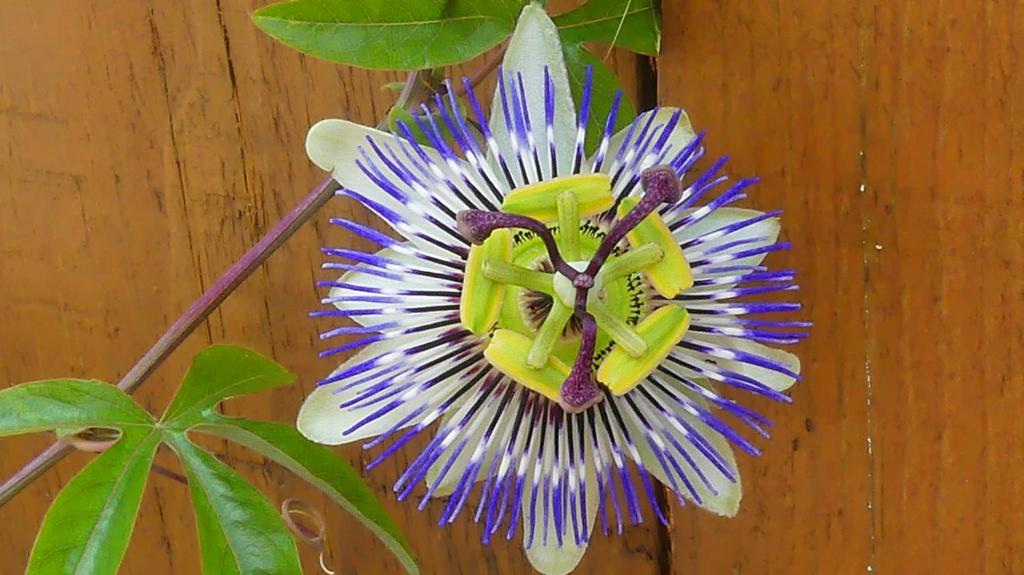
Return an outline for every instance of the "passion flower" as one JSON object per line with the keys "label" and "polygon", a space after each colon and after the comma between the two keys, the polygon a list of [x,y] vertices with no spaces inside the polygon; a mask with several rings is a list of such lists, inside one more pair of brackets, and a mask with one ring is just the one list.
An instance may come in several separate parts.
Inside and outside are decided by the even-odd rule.
{"label": "passion flower", "polygon": [[320,355],[361,350],[321,382],[302,408],[297,427],[312,440],[334,445],[374,437],[365,447],[381,450],[367,467],[375,467],[419,434],[433,428],[433,437],[393,486],[403,500],[425,480],[420,509],[436,496],[449,496],[439,523],[451,523],[465,507],[475,486],[483,482],[473,512],[487,542],[496,532],[512,538],[521,524],[528,559],[543,573],[566,573],[577,565],[598,520],[604,532],[642,521],[641,498],[665,522],[650,476],[670,488],[681,504],[688,500],[723,516],[736,514],[742,490],[730,443],[756,455],[758,451],[723,415],[765,435],[769,422],[719,390],[724,387],[789,402],[784,392],[800,377],[797,357],[769,346],[799,342],[808,323],[746,317],[800,309],[796,302],[752,302],[746,297],[796,289],[793,270],[770,271],[760,264],[768,253],[789,247],[778,242],[778,212],[763,213],[731,207],[755,180],[731,180],[718,174],[724,160],[694,178],[688,175],[705,150],[681,109],[661,108],[642,113],[627,129],[614,134],[619,97],[607,118],[596,154],[584,154],[592,78],[588,72],[578,109],[573,104],[555,27],[541,8],[527,6],[506,51],[490,116],[486,116],[468,82],[464,86],[473,120],[462,116],[451,89],[415,120],[433,146],[420,145],[407,125],[399,137],[341,120],[323,120],[311,129],[306,146],[311,159],[343,184],[341,193],[374,211],[402,240],[340,217],[331,221],[380,246],[377,252],[330,248],[325,268],[345,271],[339,280],[320,282],[328,307],[312,315],[350,318],[358,324],[324,331],[322,340],[354,336]]}

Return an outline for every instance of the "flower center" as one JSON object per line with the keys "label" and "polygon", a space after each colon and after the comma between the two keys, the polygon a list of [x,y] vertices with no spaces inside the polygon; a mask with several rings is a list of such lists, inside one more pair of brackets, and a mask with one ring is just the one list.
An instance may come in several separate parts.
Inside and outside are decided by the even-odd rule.
{"label": "flower center", "polygon": [[[619,396],[636,386],[666,357],[688,328],[689,319],[684,308],[672,304],[651,310],[642,278],[663,298],[671,299],[693,284],[690,269],[677,243],[655,210],[662,204],[680,201],[681,184],[670,167],[660,165],[644,171],[640,180],[645,194],[638,200],[629,197],[618,203],[617,220],[605,231],[581,219],[598,215],[615,206],[609,178],[603,174],[574,175],[520,188],[507,195],[500,212],[469,210],[457,214],[460,232],[474,244],[468,257],[460,310],[461,323],[479,336],[493,332],[484,354],[493,366],[516,381],[560,403],[565,410],[577,413],[602,400],[597,381]],[[626,239],[629,248],[619,246]]]}

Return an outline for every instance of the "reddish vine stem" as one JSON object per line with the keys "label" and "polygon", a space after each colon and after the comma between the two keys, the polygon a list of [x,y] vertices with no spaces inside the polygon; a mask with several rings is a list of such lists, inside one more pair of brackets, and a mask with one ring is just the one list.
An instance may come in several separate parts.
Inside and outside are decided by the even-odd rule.
{"label": "reddish vine stem", "polygon": [[[248,251],[178,318],[123,377],[116,386],[128,394],[134,392],[148,377],[211,312],[247,278],[331,197],[340,187],[329,175],[308,193],[304,199],[272,228],[259,242]],[[57,440],[0,486],[0,508],[29,484],[75,449],[64,440]]]}
{"label": "reddish vine stem", "polygon": [[[284,217],[255,245],[238,260],[179,317],[120,380],[117,387],[129,394],[134,392],[177,347],[198,326],[250,275],[326,203],[340,187],[329,175],[310,191],[297,206]],[[0,508],[36,479],[76,449],[65,440],[57,440],[15,473],[0,486]],[[395,104],[411,109],[429,98],[421,79],[422,71],[412,71],[407,77],[405,85]],[[474,87],[497,67],[505,51],[504,46],[498,53],[484,64],[469,80]],[[169,470],[153,467],[154,471],[180,481],[188,481],[183,477]],[[458,85],[453,92],[458,97],[465,89]],[[380,127],[386,127],[385,119]]]}

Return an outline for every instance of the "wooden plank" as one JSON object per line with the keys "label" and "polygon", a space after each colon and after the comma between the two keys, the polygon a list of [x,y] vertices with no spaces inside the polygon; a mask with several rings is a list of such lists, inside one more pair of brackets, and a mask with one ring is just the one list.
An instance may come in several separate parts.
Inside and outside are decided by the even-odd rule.
{"label": "wooden plank", "polygon": [[700,0],[663,1],[664,45],[658,68],[659,103],[687,108],[695,128],[707,130],[708,157],[731,156],[728,172],[735,176],[758,175],[762,182],[751,190],[748,205],[764,210],[783,208],[783,239],[794,242],[792,251],[767,258],[772,267],[797,268],[801,291],[795,295],[806,307],[801,316],[815,322],[810,339],[793,350],[803,358],[804,379],[792,390],[793,404],[784,406],[737,396],[775,421],[772,440],[757,442],[765,451],[759,459],[738,455],[745,492],[741,511],[735,519],[725,519],[692,509],[673,509],[672,566],[675,573],[864,573],[870,562],[870,531],[863,303],[864,299],[860,183],[858,37],[856,2],[805,2],[761,3]]}
{"label": "wooden plank", "polygon": [[[187,303],[199,293],[200,287],[181,214],[183,193],[168,133],[171,127],[150,12],[144,4],[131,2],[112,3],[10,2],[0,35],[2,77],[17,80],[4,83],[0,116],[4,146],[0,210],[3,233],[0,295],[5,303],[5,322],[0,334],[4,383],[67,375],[116,380]],[[41,516],[57,492],[86,458],[77,455],[20,495],[4,512],[5,521],[0,536],[4,549],[1,572],[22,572]],[[0,472],[7,476],[51,439],[39,437],[3,441]],[[163,405],[189,353],[187,349],[160,371],[141,400],[149,406]],[[146,517],[159,518],[161,509],[149,496],[142,511]],[[146,534],[152,553],[162,545],[162,529]],[[186,518],[185,499],[172,496],[181,490],[171,489],[173,509]],[[181,542],[185,557],[192,552],[187,539]],[[158,481],[154,493],[167,485]]]}
{"label": "wooden plank", "polygon": [[1019,351],[1024,343],[1024,282],[1022,278],[1024,231],[1020,215],[1024,206],[1024,127],[1020,43],[1024,28],[1024,12],[1018,2],[946,2],[879,3],[868,13],[866,39],[867,84],[866,117],[867,231],[868,253],[869,357],[871,361],[876,435],[873,472],[877,503],[877,570],[884,573],[911,566],[914,573],[1024,573],[1024,521],[1022,471],[1024,380]]}
{"label": "wooden plank", "polygon": [[[377,88],[404,75],[359,71],[306,58],[264,37],[250,22],[248,13],[264,2],[255,0],[191,1],[176,3],[90,0],[71,4],[54,1],[13,2],[0,29],[0,77],[20,79],[0,89],[0,125],[8,150],[0,159],[0,298],[9,304],[8,322],[0,332],[4,381],[16,382],[59,375],[92,376],[115,381],[176,316],[322,176],[304,157],[303,143],[307,127],[320,118],[338,116],[373,124],[385,113],[394,95]],[[297,235],[214,314],[144,389],[139,399],[153,411],[164,407],[191,354],[212,341],[239,343],[271,355],[300,375],[299,386],[233,402],[224,409],[230,413],[290,422],[313,382],[337,361],[317,359],[316,323],[305,316],[318,302],[314,281],[326,277],[319,269],[319,245],[367,245],[326,225],[327,214],[374,222],[366,211],[339,199]],[[406,533],[426,573],[528,572],[518,539],[481,546],[479,528],[465,517],[449,530],[435,527],[439,503],[422,513],[394,499],[389,486],[416,446],[366,477]],[[275,501],[300,496],[325,511],[334,548],[331,564],[343,572],[396,572],[399,566],[357,523],[296,478],[251,453],[216,442],[206,443]],[[122,571],[160,574],[196,571],[198,550],[187,493],[181,486],[157,476],[152,482]],[[3,515],[20,519],[0,526],[0,573],[22,570],[43,512],[57,491],[88,458],[76,455],[12,502]],[[664,552],[659,528],[651,524],[604,543],[599,537],[581,570],[614,569],[654,573]],[[44,437],[3,441],[0,473],[8,475],[45,444]],[[616,53],[611,61],[633,84],[635,59]],[[368,458],[356,445],[338,449],[356,466]],[[308,572],[317,572],[315,554],[303,551]],[[175,468],[173,457],[163,452],[158,461]],[[60,43],[39,30],[60,30]]]}

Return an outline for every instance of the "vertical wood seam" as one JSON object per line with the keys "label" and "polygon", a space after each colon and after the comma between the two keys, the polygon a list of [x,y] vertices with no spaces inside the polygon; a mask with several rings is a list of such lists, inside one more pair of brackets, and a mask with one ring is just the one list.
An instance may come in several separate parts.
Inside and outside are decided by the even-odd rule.
{"label": "vertical wood seam", "polygon": [[871,313],[869,252],[871,245],[869,234],[870,219],[867,202],[868,165],[867,150],[868,143],[867,76],[867,54],[868,30],[865,0],[859,0],[858,85],[859,145],[860,149],[858,203],[861,228],[861,246],[863,273],[863,297],[861,319],[864,343],[865,425],[865,435],[867,455],[867,492],[868,522],[867,539],[868,559],[867,572],[873,572],[876,559],[877,525],[877,503],[875,477],[876,458],[873,442],[874,437],[873,388],[871,365]]}
{"label": "vertical wood seam", "polygon": [[[673,513],[673,504],[674,498],[669,496],[668,489],[665,485],[656,484],[657,503],[662,509],[668,524],[657,523],[657,546],[655,560],[660,573],[673,573],[672,556],[672,542],[671,531],[674,520]],[[638,54],[634,56],[636,67],[636,100],[635,104],[638,111],[652,109],[658,105],[658,69],[655,65],[654,58]],[[654,7],[659,15],[661,11],[661,0],[654,0]]]}

